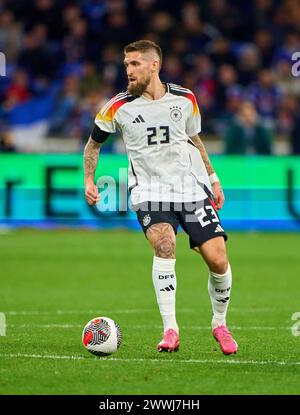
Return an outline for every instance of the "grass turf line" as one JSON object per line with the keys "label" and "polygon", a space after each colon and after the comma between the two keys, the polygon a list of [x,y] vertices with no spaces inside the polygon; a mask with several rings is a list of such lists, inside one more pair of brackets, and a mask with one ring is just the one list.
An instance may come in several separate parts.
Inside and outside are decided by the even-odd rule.
{"label": "grass turf line", "polygon": [[[1,266],[0,270],[1,284],[0,296],[1,312],[7,312],[7,335],[0,338],[0,394],[243,394],[299,394],[299,337],[294,337],[289,329],[294,323],[290,317],[300,309],[297,293],[299,289],[299,262],[298,258],[299,234],[230,234],[228,249],[233,272],[233,291],[228,316],[228,327],[240,327],[234,333],[240,347],[236,356],[223,356],[209,331],[211,309],[207,289],[207,270],[199,255],[189,250],[187,236],[178,234],[176,271],[178,284],[177,297],[178,322],[181,327],[181,348],[177,354],[158,354],[154,348],[161,337],[162,329],[151,278],[152,252],[142,233],[119,231],[87,231],[73,230],[44,232],[27,230],[0,235]],[[81,329],[88,320],[96,316],[105,314],[118,322],[123,330],[124,340],[120,350],[109,359],[98,359],[86,352],[81,343]],[[53,359],[31,358],[37,356],[78,356],[84,359]],[[50,327],[55,324],[71,326],[66,329]],[[272,327],[265,330],[259,327]]]}

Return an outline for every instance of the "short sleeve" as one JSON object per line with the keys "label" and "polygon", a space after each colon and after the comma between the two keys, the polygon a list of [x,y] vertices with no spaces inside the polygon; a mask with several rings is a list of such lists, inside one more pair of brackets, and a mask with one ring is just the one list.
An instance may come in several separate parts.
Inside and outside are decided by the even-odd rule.
{"label": "short sleeve", "polygon": [[190,101],[190,113],[187,119],[186,126],[186,132],[189,137],[192,137],[201,132],[201,117],[196,98],[194,94],[190,93],[188,97]]}
{"label": "short sleeve", "polygon": [[117,127],[115,117],[116,109],[113,103],[113,100],[110,100],[99,112],[96,116],[95,120],[95,124],[100,128],[100,130],[110,133],[112,133],[116,132]]}

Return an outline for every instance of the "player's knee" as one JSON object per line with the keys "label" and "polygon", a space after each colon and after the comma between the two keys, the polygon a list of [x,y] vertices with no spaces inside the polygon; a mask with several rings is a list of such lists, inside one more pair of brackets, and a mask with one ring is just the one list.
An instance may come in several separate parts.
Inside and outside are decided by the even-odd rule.
{"label": "player's knee", "polygon": [[213,272],[217,273],[218,274],[224,274],[227,272],[228,266],[228,261],[226,255],[218,255],[210,260],[209,263],[209,269]]}
{"label": "player's knee", "polygon": [[158,241],[155,245],[155,254],[157,257],[166,258],[174,258],[175,256],[175,241],[174,241],[170,238],[165,237]]}

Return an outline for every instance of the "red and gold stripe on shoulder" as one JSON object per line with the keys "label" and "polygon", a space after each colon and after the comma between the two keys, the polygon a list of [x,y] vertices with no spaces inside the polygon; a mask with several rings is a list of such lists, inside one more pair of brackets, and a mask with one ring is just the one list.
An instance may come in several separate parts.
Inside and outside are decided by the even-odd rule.
{"label": "red and gold stripe on shoulder", "polygon": [[125,92],[117,95],[107,102],[107,103],[101,110],[97,115],[96,118],[97,120],[112,121],[116,113],[121,106],[128,102],[132,100],[133,97],[127,92]]}
{"label": "red and gold stripe on shoulder", "polygon": [[193,105],[193,115],[197,114],[198,112],[199,114],[199,111],[195,95],[191,92],[187,92],[183,95],[185,96],[189,99],[190,99]]}
{"label": "red and gold stripe on shoulder", "polygon": [[193,106],[193,115],[199,113],[199,109],[198,107],[196,98],[194,94],[191,90],[187,89],[175,84],[169,84],[169,89],[171,94],[172,92],[174,95],[178,95],[183,96],[187,98],[192,102]]}

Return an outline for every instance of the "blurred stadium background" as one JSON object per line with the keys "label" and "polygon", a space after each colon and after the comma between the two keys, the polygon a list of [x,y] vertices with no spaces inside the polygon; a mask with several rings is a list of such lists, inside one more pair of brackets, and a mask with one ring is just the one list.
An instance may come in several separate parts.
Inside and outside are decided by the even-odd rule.
{"label": "blurred stadium background", "polygon": [[[0,50],[5,56],[5,75],[1,66],[0,81],[0,201],[1,310],[7,314],[8,334],[0,351],[6,381],[1,382],[3,393],[109,393],[299,393],[298,338],[288,334],[292,314],[300,310],[296,293],[299,288],[300,174],[300,73],[293,71],[293,54],[300,51],[300,2],[296,0],[222,0],[200,1],[134,0],[0,0]],[[103,199],[97,207],[89,207],[84,200],[82,162],[82,150],[89,136],[96,113],[112,96],[127,88],[122,49],[127,43],[141,38],[153,40],[161,45],[164,55],[161,77],[164,81],[182,84],[196,93],[202,117],[202,137],[224,188],[226,202],[220,216],[230,236],[229,245],[236,278],[231,321],[241,347],[239,365],[222,365],[221,356],[210,352],[209,322],[210,310],[205,278],[201,279],[201,293],[194,299],[194,288],[200,283],[196,271],[200,261],[186,250],[178,249],[178,275],[186,273],[187,279],[182,278],[178,305],[186,313],[181,319],[187,327],[191,321],[207,332],[199,343],[204,349],[198,353],[194,341],[195,329],[182,329],[188,346],[173,359],[199,359],[193,368],[193,382],[188,382],[191,368],[173,367],[173,384],[169,387],[168,376],[154,367],[154,347],[161,334],[150,275],[152,253],[142,234],[126,231],[139,228],[134,214],[127,208],[126,177],[127,159],[121,137],[112,135],[102,148],[97,176],[112,176],[118,184],[114,198],[104,186],[108,201]],[[117,319],[125,334],[125,344],[118,353],[121,359],[141,358],[145,365],[142,371],[132,366],[132,372],[110,366],[106,373],[94,371],[93,362],[79,361],[71,367],[67,360],[62,364],[60,356],[84,353],[80,344],[81,327],[99,311]],[[37,358],[46,353],[58,361],[27,364],[27,358]],[[178,247],[188,246],[179,234]],[[47,232],[14,228],[45,228]],[[139,343],[148,336],[152,337],[147,346]],[[129,314],[132,303],[140,314]],[[23,364],[19,367],[12,364],[18,356]],[[214,366],[218,364],[218,380],[214,375]],[[144,286],[138,283],[141,276],[147,281]],[[205,277],[206,272],[202,263],[200,270]],[[86,232],[87,227],[100,232]]]}
{"label": "blurred stadium background", "polygon": [[[299,105],[300,87],[299,78],[292,76],[292,54],[300,49],[299,19],[300,9],[298,0],[251,0],[246,3],[233,0],[189,1],[126,0],[19,0],[0,0],[0,51],[6,55],[6,76],[0,77],[1,121],[1,151],[32,152],[79,152],[89,134],[95,113],[114,94],[126,88],[122,49],[125,44],[140,38],[150,39],[160,44],[164,53],[164,62],[161,74],[163,80],[184,85],[194,91],[198,99],[203,118],[203,130],[209,149],[215,153],[299,154]],[[236,125],[235,115],[243,126],[253,112],[257,112],[262,130],[257,145],[250,147],[243,142],[244,134]],[[121,154],[125,149],[116,136],[104,151]],[[253,102],[255,109],[239,112],[245,100]],[[233,143],[232,133],[241,135],[239,145]]]}
{"label": "blurred stadium background", "polygon": [[[294,52],[300,51],[300,34],[299,30],[300,6],[298,0],[253,0],[246,3],[232,0],[193,1],[121,0],[85,0],[79,1],[59,0],[0,0],[0,50],[6,57],[5,76],[0,76],[0,176],[3,201],[0,212],[1,223],[44,225],[48,223],[92,224],[98,227],[116,225],[136,227],[131,212],[103,212],[103,207],[90,209],[86,205],[79,190],[82,186],[82,150],[91,130],[95,114],[110,97],[126,88],[127,83],[123,65],[122,47],[129,42],[142,38],[150,39],[162,45],[164,56],[161,78],[166,81],[181,84],[195,91],[202,116],[202,137],[225,189],[228,202],[223,212],[223,220],[230,229],[299,229],[299,214],[295,203],[299,195],[299,164],[296,156],[300,154],[300,77],[294,76],[292,70]],[[103,147],[101,165],[97,173],[119,177],[118,166],[128,167],[122,139],[116,134]]]}

